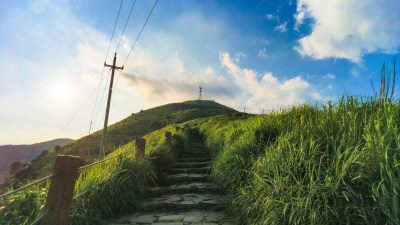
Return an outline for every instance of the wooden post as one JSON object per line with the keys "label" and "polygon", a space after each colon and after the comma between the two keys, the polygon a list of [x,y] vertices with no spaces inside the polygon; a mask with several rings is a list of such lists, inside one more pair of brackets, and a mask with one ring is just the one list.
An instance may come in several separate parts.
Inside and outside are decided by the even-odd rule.
{"label": "wooden post", "polygon": [[136,158],[143,157],[145,155],[146,139],[142,138],[137,138],[135,142],[135,146],[136,152],[135,156]]}
{"label": "wooden post", "polygon": [[51,179],[50,186],[46,201],[45,210],[49,209],[49,211],[41,220],[41,225],[67,225],[70,205],[73,199],[75,184],[78,177],[78,169],[80,165],[81,161],[80,157],[60,155],[57,156],[53,172],[55,174]]}
{"label": "wooden post", "polygon": [[172,136],[171,132],[167,132],[166,130],[165,135],[166,140],[165,138],[165,144],[170,147],[171,147],[172,143]]}

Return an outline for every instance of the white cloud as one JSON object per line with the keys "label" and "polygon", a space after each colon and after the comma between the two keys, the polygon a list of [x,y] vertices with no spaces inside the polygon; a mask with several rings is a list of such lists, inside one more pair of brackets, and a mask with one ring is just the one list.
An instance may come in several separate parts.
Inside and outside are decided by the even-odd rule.
{"label": "white cloud", "polygon": [[310,18],[315,21],[312,25],[312,32],[299,40],[299,45],[294,48],[303,56],[307,56],[314,59],[337,58],[342,58],[347,59],[353,62],[359,63],[363,55],[374,52],[391,53],[397,53],[400,46],[400,15],[400,5],[397,0],[388,0],[384,1],[376,0],[337,0],[333,1],[329,0],[299,0],[297,3],[297,12],[294,16],[296,21],[294,29],[298,30],[299,26],[303,24],[305,18]]}
{"label": "white cloud", "polygon": [[274,31],[278,31],[282,33],[286,32],[287,30],[287,21],[279,25],[277,25],[274,29]]}
{"label": "white cloud", "polygon": [[271,14],[267,14],[266,17],[268,20],[273,20],[274,18],[275,17]]}
{"label": "white cloud", "polygon": [[212,67],[210,66],[209,66],[205,69],[205,73],[209,75],[215,74],[214,73],[214,71]]}
{"label": "white cloud", "polygon": [[324,75],[323,78],[328,79],[334,79],[337,77],[333,74],[327,73],[329,74]]}
{"label": "white cloud", "polygon": [[316,89],[300,76],[295,77],[285,81],[281,81],[270,72],[262,75],[260,80],[258,79],[259,75],[258,73],[250,69],[244,68],[240,68],[232,57],[227,53],[222,53],[220,56],[221,63],[228,71],[228,72],[233,78],[235,82],[241,89],[241,94],[249,97],[246,100],[245,105],[251,108],[262,108],[271,109],[283,106],[288,106],[294,104],[302,103],[309,100],[320,100],[321,96]]}
{"label": "white cloud", "polygon": [[266,58],[267,56],[266,52],[266,48],[262,48],[264,49],[259,50],[258,55],[258,57]]}

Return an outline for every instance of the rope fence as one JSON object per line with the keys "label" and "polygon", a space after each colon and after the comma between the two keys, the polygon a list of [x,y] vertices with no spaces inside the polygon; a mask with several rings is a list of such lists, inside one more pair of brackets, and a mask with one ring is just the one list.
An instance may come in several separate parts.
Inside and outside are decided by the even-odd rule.
{"label": "rope fence", "polygon": [[39,216],[31,225],[35,225],[39,223],[44,216],[49,212],[51,208],[46,209],[42,214],[42,215]]}
{"label": "rope fence", "polygon": [[28,188],[32,186],[43,182],[49,179],[55,175],[57,174],[52,174],[48,176],[47,176],[36,181],[32,183],[27,185],[14,190],[8,193],[1,195],[0,194],[0,199],[4,198],[15,193],[19,192]]}

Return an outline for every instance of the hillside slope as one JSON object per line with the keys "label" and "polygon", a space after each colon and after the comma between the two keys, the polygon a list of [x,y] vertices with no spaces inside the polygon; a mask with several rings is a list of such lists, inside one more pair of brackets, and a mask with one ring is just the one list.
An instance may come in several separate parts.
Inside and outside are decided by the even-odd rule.
{"label": "hillside slope", "polygon": [[47,150],[52,150],[56,146],[60,146],[64,145],[73,141],[72,139],[57,139],[49,141],[34,144],[26,145],[4,145],[0,146],[0,183],[2,183],[4,178],[8,175],[9,171],[10,165],[16,162],[26,163],[37,157],[42,151]]}
{"label": "hillside slope", "polygon": [[[234,113],[236,111],[213,101],[185,101],[187,102],[169,104],[149,109],[132,115],[108,127],[106,141],[104,149],[105,155],[111,152],[116,148],[125,144],[137,138],[164,127],[169,124],[176,124],[198,118]],[[73,155],[79,156],[86,159],[86,162],[92,161],[98,157],[99,146],[101,141],[102,129],[90,135],[84,137],[64,146],[57,151],[51,151],[45,154],[39,156],[15,175],[16,181],[22,181],[28,179],[33,179],[37,177],[44,176],[50,173],[53,167],[56,154]]]}

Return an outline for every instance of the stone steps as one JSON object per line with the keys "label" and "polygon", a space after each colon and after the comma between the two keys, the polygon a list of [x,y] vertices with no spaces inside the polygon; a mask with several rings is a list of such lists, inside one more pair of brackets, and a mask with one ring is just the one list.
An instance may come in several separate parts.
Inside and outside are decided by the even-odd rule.
{"label": "stone steps", "polygon": [[209,157],[184,157],[186,158],[181,157],[177,159],[178,164],[179,163],[190,162],[210,162],[211,160],[211,158]]}
{"label": "stone steps", "polygon": [[224,201],[224,196],[215,194],[201,194],[189,193],[187,194],[180,194],[162,195],[162,197],[152,198],[142,204],[139,208],[145,212],[160,211],[166,212],[175,211],[195,210],[204,209],[218,211],[222,210],[222,204],[220,203]]}
{"label": "stone steps", "polygon": [[212,212],[201,210],[194,211],[175,212],[167,213],[154,213],[150,214],[146,213],[137,213],[127,216],[122,217],[115,221],[112,225],[121,224],[149,225],[177,225],[196,224],[219,225],[233,225],[237,224],[233,221],[222,212]]}
{"label": "stone steps", "polygon": [[188,173],[209,173],[211,168],[209,167],[200,167],[198,168],[175,168],[170,170],[169,173],[170,174]]}
{"label": "stone steps", "polygon": [[151,197],[161,197],[162,195],[169,194],[179,194],[196,193],[198,194],[203,193],[218,194],[223,192],[216,186],[210,183],[200,182],[192,182],[194,183],[173,185],[162,187],[155,187],[149,188],[146,194],[146,196]]}
{"label": "stone steps", "polygon": [[176,168],[198,168],[205,167],[209,166],[210,162],[186,162],[182,163],[177,163],[175,164]]}
{"label": "stone steps", "polygon": [[190,153],[185,153],[179,156],[181,158],[190,158],[197,157],[195,158],[200,157],[210,157],[209,153],[207,152],[192,152]]}
{"label": "stone steps", "polygon": [[209,179],[209,174],[195,173],[179,173],[181,174],[168,175],[166,176],[166,180],[167,184],[171,185],[176,184],[186,184],[196,182],[207,182]]}
{"label": "stone steps", "polygon": [[109,225],[123,224],[138,225],[231,225],[239,224],[233,221],[222,212],[225,197],[223,191],[209,181],[210,166],[211,158],[208,152],[204,150],[204,145],[199,141],[192,144],[192,151],[178,156],[177,162],[175,168],[168,170],[166,175],[161,183],[167,186],[150,187],[145,193],[146,199],[138,206],[139,212],[131,215],[120,218]]}

